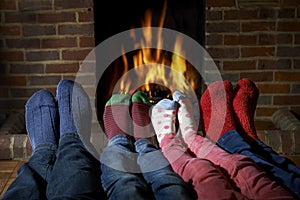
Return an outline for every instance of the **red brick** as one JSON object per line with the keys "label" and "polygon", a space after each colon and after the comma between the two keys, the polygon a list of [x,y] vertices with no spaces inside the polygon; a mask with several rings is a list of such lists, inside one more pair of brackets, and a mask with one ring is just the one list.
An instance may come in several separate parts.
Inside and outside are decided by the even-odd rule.
{"label": "red brick", "polygon": [[3,37],[4,34],[4,36],[8,35],[12,36],[16,36],[21,34],[21,29],[19,25],[3,25],[5,26],[0,25],[0,32]]}
{"label": "red brick", "polygon": [[79,66],[79,64],[77,63],[71,63],[69,64],[47,64],[46,67],[46,73],[74,73],[78,72]]}
{"label": "red brick", "polygon": [[93,7],[93,0],[56,0],[55,3],[55,9],[63,9],[80,8],[84,8]]}
{"label": "red brick", "polygon": [[28,84],[31,85],[57,85],[60,80],[61,80],[61,76],[53,76],[45,75],[47,76],[42,75],[44,76],[29,76],[28,79]]}
{"label": "red brick", "polygon": [[292,68],[292,64],[291,60],[287,59],[271,60],[265,59],[261,60],[262,59],[258,60],[258,69],[290,69]]}
{"label": "red brick", "polygon": [[218,34],[209,34],[211,35],[207,35],[205,41],[206,39],[206,45],[210,46],[211,45],[223,45],[223,36]]}
{"label": "red brick", "polygon": [[78,38],[80,39],[80,47],[95,47],[95,38],[93,37],[82,37]]}
{"label": "red brick", "polygon": [[224,44],[227,45],[255,45],[257,42],[256,36],[250,35],[225,35],[224,38]]}
{"label": "red brick", "polygon": [[206,31],[209,33],[218,33],[235,32],[239,32],[240,30],[240,28],[239,23],[225,22],[221,23],[207,23],[206,26]]}
{"label": "red brick", "polygon": [[57,60],[59,59],[59,55],[58,51],[36,51],[32,52],[26,52],[26,60],[29,61],[40,61],[53,60]]}
{"label": "red brick", "polygon": [[241,78],[248,78],[254,81],[255,82],[259,82],[263,81],[261,82],[268,81],[273,81],[273,72],[266,72],[257,70],[256,72],[242,72],[240,75]]}
{"label": "red brick", "polygon": [[277,56],[282,57],[300,57],[300,46],[295,46],[289,47],[283,46],[279,46],[277,49]]}
{"label": "red brick", "polygon": [[0,88],[0,98],[8,98],[9,96],[9,92],[8,88]]}
{"label": "red brick", "polygon": [[0,85],[5,86],[3,85],[10,86],[22,86],[26,85],[26,77],[24,76],[1,76],[0,81]]}
{"label": "red brick", "polygon": [[62,58],[65,60],[78,60],[83,61],[90,52],[92,50],[64,50],[62,53]]}
{"label": "red brick", "polygon": [[44,68],[42,64],[29,64],[23,63],[25,64],[11,64],[10,69],[10,73],[13,74],[20,74],[37,73],[42,73],[44,72]]}
{"label": "red brick", "polygon": [[36,21],[36,14],[20,12],[8,12],[6,13],[5,14],[5,23],[35,23]]}
{"label": "red brick", "polygon": [[259,38],[259,45],[275,45],[276,43],[276,35],[272,34],[260,34],[258,38]]}
{"label": "red brick", "polygon": [[218,20],[222,20],[222,11],[216,11],[208,10],[206,13],[206,19],[209,21]]}
{"label": "red brick", "polygon": [[277,36],[276,43],[279,44],[292,44],[293,39],[293,35],[291,34],[278,34]]}
{"label": "red brick", "polygon": [[11,110],[24,109],[26,102],[25,100],[11,99],[4,99],[6,100],[1,100],[0,103],[0,109],[5,110]]}
{"label": "red brick", "polygon": [[0,9],[1,10],[17,10],[17,1],[15,0],[1,0]]}
{"label": "red brick", "polygon": [[299,6],[300,2],[299,0],[282,0],[282,1],[281,5],[284,6],[288,6],[286,7],[293,6]]}
{"label": "red brick", "polygon": [[225,10],[224,13],[224,19],[227,20],[237,20],[237,19],[241,20],[250,19],[252,20],[257,18],[258,14],[256,10],[246,10],[243,9],[239,10],[227,10],[229,11]]}
{"label": "red brick", "polygon": [[279,21],[278,24],[278,31],[289,32],[300,32],[300,21]]}
{"label": "red brick", "polygon": [[22,11],[29,11],[46,10],[51,10],[52,8],[52,0],[33,1],[23,0],[19,0],[19,9]]}
{"label": "red brick", "polygon": [[32,96],[35,92],[39,90],[39,88],[11,88],[10,91],[11,89],[11,93],[12,97],[21,98],[27,97],[27,98]]}
{"label": "red brick", "polygon": [[7,47],[12,48],[24,48],[28,49],[33,48],[40,48],[40,40],[38,39],[23,39],[25,38],[19,39],[19,38],[17,39],[7,39],[5,40],[6,42]]}
{"label": "red brick", "polygon": [[94,13],[92,12],[79,12],[78,15],[78,21],[81,22],[93,22],[94,20]]}
{"label": "red brick", "polygon": [[256,61],[253,60],[249,61],[243,61],[239,60],[237,61],[224,61],[223,64],[223,69],[226,70],[252,70],[256,68]]}
{"label": "red brick", "polygon": [[265,116],[271,117],[275,111],[276,112],[278,109],[279,108],[269,107],[257,107],[256,110],[256,116],[258,117],[262,117],[260,116],[265,117],[267,117]]}
{"label": "red brick", "polygon": [[73,25],[68,24],[66,25],[59,25],[58,30],[60,35],[74,34],[87,35],[93,35],[94,33],[94,28],[93,24]]}
{"label": "red brick", "polygon": [[291,105],[300,105],[300,96],[298,95],[285,95],[283,96],[274,96],[274,105],[286,105],[284,106]]}
{"label": "red brick", "polygon": [[278,15],[277,13],[277,9],[267,8],[261,8],[259,11],[259,18],[262,19],[266,20],[267,19],[276,19]]}
{"label": "red brick", "polygon": [[293,71],[291,72],[275,72],[275,81],[282,82],[300,82],[300,72]]}
{"label": "red brick", "polygon": [[74,36],[73,38],[69,37],[71,38],[65,38],[49,39],[42,39],[41,46],[43,48],[59,48],[76,47],[77,45],[77,40]]}
{"label": "red brick", "polygon": [[295,44],[300,44],[300,34],[295,34]]}
{"label": "red brick", "polygon": [[300,59],[294,59],[294,68],[296,69],[300,69]]}
{"label": "red brick", "polygon": [[243,22],[241,26],[242,27],[242,31],[245,32],[249,32],[266,31],[273,31],[271,30],[275,31],[275,22]]}
{"label": "red brick", "polygon": [[227,0],[219,1],[211,0],[207,0],[206,2],[206,6],[209,7],[233,7],[237,6],[235,5],[235,1],[233,0]]}
{"label": "red brick", "polygon": [[24,61],[24,55],[22,51],[1,51],[0,54],[0,60],[3,61]]}
{"label": "red brick", "polygon": [[294,18],[295,16],[295,8],[282,8],[277,12],[279,12],[278,14],[278,18]]}
{"label": "red brick", "polygon": [[281,93],[289,93],[290,91],[290,85],[288,84],[271,84],[263,83],[261,84],[256,84],[259,89],[260,93],[264,94]]}
{"label": "red brick", "polygon": [[76,18],[75,13],[67,12],[63,12],[65,13],[47,13],[39,14],[38,17],[38,22],[41,23],[55,23],[72,22],[76,22]]}
{"label": "red brick", "polygon": [[23,35],[26,36],[38,36],[51,35],[55,35],[56,33],[55,26],[51,25],[42,25],[38,24],[40,25],[24,25],[23,28]]}
{"label": "red brick", "polygon": [[274,130],[277,128],[275,128],[273,123],[271,121],[267,120],[255,120],[255,126],[257,130]]}
{"label": "red brick", "polygon": [[242,47],[241,50],[241,56],[244,57],[249,57],[266,56],[274,56],[275,52],[275,48],[271,47]]}
{"label": "red brick", "polygon": [[218,58],[238,58],[239,56],[239,49],[237,48],[208,48],[207,50],[210,55],[213,59]]}

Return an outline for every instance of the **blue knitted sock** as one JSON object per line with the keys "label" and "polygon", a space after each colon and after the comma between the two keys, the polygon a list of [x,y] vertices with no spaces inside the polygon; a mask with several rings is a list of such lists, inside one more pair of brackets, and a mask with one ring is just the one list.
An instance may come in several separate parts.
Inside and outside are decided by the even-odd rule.
{"label": "blue knitted sock", "polygon": [[25,115],[26,123],[26,127],[33,150],[38,146],[42,144],[52,144],[56,145],[59,138],[59,117],[57,107],[57,105],[53,96],[49,91],[45,90],[39,90],[38,92],[34,93],[31,97],[27,102],[25,106],[26,111]]}
{"label": "blue knitted sock", "polygon": [[61,136],[67,133],[73,133],[80,134],[85,137],[89,136],[91,131],[91,125],[92,113],[91,109],[90,100],[88,96],[80,84],[70,80],[61,80],[57,87],[56,95],[58,103],[58,107],[60,118],[60,134]]}

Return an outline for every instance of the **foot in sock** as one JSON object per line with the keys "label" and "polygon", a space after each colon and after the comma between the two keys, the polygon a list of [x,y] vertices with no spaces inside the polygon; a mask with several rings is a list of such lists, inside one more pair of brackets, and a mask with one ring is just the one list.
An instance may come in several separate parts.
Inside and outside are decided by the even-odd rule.
{"label": "foot in sock", "polygon": [[171,137],[175,137],[176,133],[176,125],[175,127],[176,121],[176,117],[178,105],[177,102],[168,99],[164,99],[160,101],[153,107],[151,117],[152,122],[157,138],[158,142],[159,142],[161,147],[165,146],[163,139],[167,136]]}
{"label": "foot in sock", "polygon": [[120,134],[129,135],[130,135],[131,131],[131,119],[129,110],[130,104],[130,95],[128,94],[113,94],[105,106],[103,118],[104,122],[105,133],[107,137],[109,140],[113,137]]}
{"label": "foot in sock", "polygon": [[179,125],[181,132],[183,138],[185,142],[189,145],[191,144],[197,134],[197,130],[198,130],[197,124],[193,115],[193,109],[191,101],[187,98],[186,97],[185,95],[178,91],[176,91],[173,93],[173,97],[174,101],[178,102],[180,106],[178,110],[178,117]]}
{"label": "foot in sock", "polygon": [[132,95],[132,109],[131,111],[133,123],[133,129],[135,140],[141,139],[142,138],[149,139],[152,137],[150,131],[151,120],[149,111],[152,105],[149,100],[149,99],[145,93],[141,91],[138,91]]}
{"label": "foot in sock", "polygon": [[247,78],[246,78],[239,80],[234,90],[233,107],[235,115],[238,132],[243,136],[249,139],[254,141],[258,140],[258,137],[256,133],[256,130],[254,122],[254,116],[259,95],[259,91],[254,82]]}
{"label": "foot in sock", "polygon": [[60,135],[62,136],[67,133],[79,134],[86,138],[90,137],[92,113],[91,109],[90,100],[88,96],[80,84],[70,80],[61,80],[57,87],[56,95],[58,104],[58,108],[60,117]]}
{"label": "foot in sock", "polygon": [[56,102],[52,94],[48,91],[44,90],[41,90],[32,95],[32,96],[27,102],[25,106],[26,110],[25,119],[26,117],[26,127],[33,150],[40,145],[45,144],[50,144],[57,145],[59,138],[59,118],[57,106]]}
{"label": "foot in sock", "polygon": [[232,105],[233,97],[233,89],[232,84],[228,81],[217,81],[209,85],[207,89],[203,94],[200,101],[201,115],[201,120],[206,136],[214,142],[215,142],[226,132],[230,130],[236,130],[236,128],[233,111]]}

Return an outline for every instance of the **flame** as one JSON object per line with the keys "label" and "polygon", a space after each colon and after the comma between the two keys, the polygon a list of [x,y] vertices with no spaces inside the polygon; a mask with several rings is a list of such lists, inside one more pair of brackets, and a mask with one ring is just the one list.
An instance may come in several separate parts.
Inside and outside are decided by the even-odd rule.
{"label": "flame", "polygon": [[[185,59],[178,55],[184,55],[184,52],[182,48],[182,40],[178,36],[174,45],[174,50],[172,56],[168,55],[171,53],[163,52],[162,50],[163,44],[162,29],[158,30],[156,49],[145,48],[145,46],[149,46],[151,44],[153,37],[151,29],[144,29],[143,36],[140,41],[136,41],[135,31],[131,31],[131,36],[136,42],[136,46],[139,50],[133,57],[133,66],[136,70],[136,75],[138,79],[143,77],[145,85],[139,90],[145,91],[150,98],[155,96],[155,89],[154,92],[151,88],[151,83],[159,83],[160,86],[156,85],[159,90],[167,90],[164,86],[168,86],[169,90],[173,91],[178,90],[184,92],[190,87],[195,87],[195,78],[193,74],[189,74],[188,80],[183,76],[188,73],[187,71],[187,63]],[[120,81],[120,93],[132,93],[133,88],[130,87],[133,81],[125,78]],[[142,27],[151,27],[152,13],[150,10],[146,10],[144,18],[141,23]],[[167,1],[165,1],[162,11],[161,16],[159,23],[159,28],[162,28],[165,20],[167,8]],[[124,74],[129,70],[129,64],[127,56],[124,53],[122,57],[124,64]],[[170,70],[166,71],[166,66],[170,66]],[[137,69],[143,67],[143,70],[139,70]],[[152,67],[144,67],[145,66],[154,66]],[[169,98],[171,94],[170,92],[169,97]]]}

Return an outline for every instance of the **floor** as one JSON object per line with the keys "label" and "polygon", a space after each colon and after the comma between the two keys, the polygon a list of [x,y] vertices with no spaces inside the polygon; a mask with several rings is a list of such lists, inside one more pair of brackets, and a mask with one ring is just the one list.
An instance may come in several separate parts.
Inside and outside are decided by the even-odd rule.
{"label": "floor", "polygon": [[9,186],[15,178],[17,174],[17,171],[19,168],[25,161],[11,160],[1,160],[0,163],[0,200]]}

